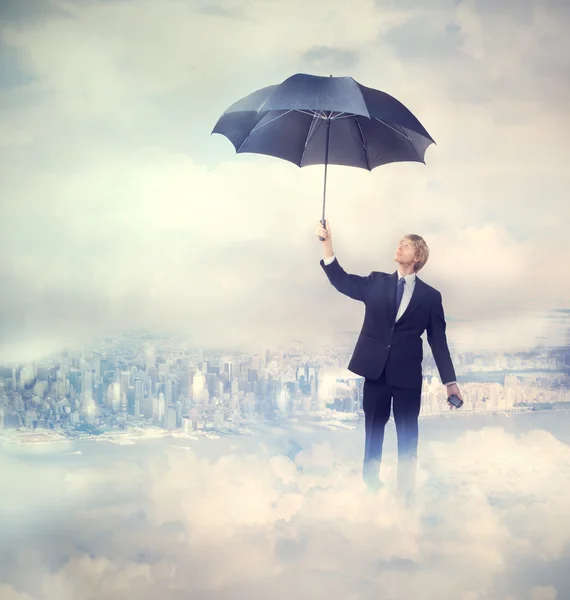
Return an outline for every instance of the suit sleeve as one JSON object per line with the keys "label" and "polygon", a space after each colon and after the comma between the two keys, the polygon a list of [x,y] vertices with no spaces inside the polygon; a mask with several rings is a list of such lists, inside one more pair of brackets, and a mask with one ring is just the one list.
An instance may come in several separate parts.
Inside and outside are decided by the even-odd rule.
{"label": "suit sleeve", "polygon": [[446,324],[445,320],[441,294],[439,291],[436,297],[432,304],[431,309],[430,320],[427,329],[427,336],[442,383],[456,381],[456,377],[449,350],[446,337]]}
{"label": "suit sleeve", "polygon": [[365,302],[370,288],[372,284],[374,272],[367,276],[362,276],[346,273],[339,263],[336,257],[331,264],[326,265],[322,258],[320,263],[332,285],[341,293],[353,299]]}

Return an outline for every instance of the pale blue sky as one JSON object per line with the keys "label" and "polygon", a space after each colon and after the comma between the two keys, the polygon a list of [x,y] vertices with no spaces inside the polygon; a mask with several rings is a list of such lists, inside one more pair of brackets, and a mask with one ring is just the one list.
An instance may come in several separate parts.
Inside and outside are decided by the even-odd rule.
{"label": "pale blue sky", "polygon": [[462,349],[524,348],[545,336],[554,343],[564,343],[540,315],[570,305],[569,279],[560,276],[570,259],[567,243],[568,138],[570,91],[568,54],[562,48],[570,22],[569,10],[558,2],[439,1],[430,3],[362,0],[349,3],[251,0],[247,2],[93,1],[12,2],[2,3],[0,46],[0,173],[2,253],[0,271],[3,282],[0,324],[5,342],[1,358],[23,358],[108,328],[125,326],[162,327],[190,330],[205,344],[242,340],[280,342],[290,336],[334,340],[338,329],[359,329],[363,308],[333,291],[318,264],[321,252],[313,230],[321,214],[322,166],[301,169],[273,158],[237,155],[227,139],[209,134],[222,111],[245,94],[300,72],[354,76],[362,84],[387,91],[410,107],[438,143],[426,152],[427,166],[401,163],[367,171],[331,167],[327,207],[340,264],[355,274],[394,270],[393,247],[403,232],[423,234],[433,252],[420,277],[442,291],[447,312],[458,319],[448,332]]}

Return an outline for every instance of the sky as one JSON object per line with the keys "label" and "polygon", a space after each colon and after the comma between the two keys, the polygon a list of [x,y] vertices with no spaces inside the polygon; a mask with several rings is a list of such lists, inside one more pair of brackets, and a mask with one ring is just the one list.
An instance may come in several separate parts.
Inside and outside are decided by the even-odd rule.
{"label": "sky", "polygon": [[570,592],[567,566],[570,555],[570,446],[543,429],[505,431],[504,419],[497,418],[496,425],[471,430],[454,424],[458,435],[423,435],[416,509],[408,510],[395,498],[395,439],[385,453],[383,471],[388,490],[376,496],[365,494],[358,467],[346,458],[360,452],[362,430],[314,435],[312,443],[291,444],[291,433],[277,427],[261,440],[256,451],[234,450],[211,458],[203,448],[219,441],[186,442],[190,448],[169,448],[157,442],[145,452],[142,445],[109,448],[104,459],[105,444],[83,443],[83,455],[0,454],[0,465],[6,485],[0,498],[0,596],[4,600],[180,600],[190,598],[213,600],[245,600],[251,598],[357,600],[416,598],[423,600],[565,600]]}
{"label": "sky", "polygon": [[426,165],[400,162],[373,170],[330,167],[326,213],[339,263],[351,273],[394,272],[394,247],[405,232],[422,234],[430,248],[430,258],[419,277],[442,292],[449,337],[458,351],[518,351],[542,344],[568,345],[568,324],[562,311],[570,307],[570,280],[563,276],[569,262],[567,193],[570,110],[570,52],[561,51],[570,23],[570,7],[557,0],[457,1],[355,0],[351,3],[290,0],[193,1],[165,0],[2,0],[0,10],[0,361],[26,361],[122,328],[144,328],[186,335],[204,348],[256,343],[283,344],[293,339],[333,344],[348,330],[356,342],[364,306],[335,292],[318,263],[323,253],[314,231],[321,214],[323,166],[300,168],[272,157],[237,154],[226,137],[210,134],[218,118],[233,102],[257,89],[280,82],[296,72],[353,77],[360,83],[390,93],[412,110],[436,141],[426,152]]}

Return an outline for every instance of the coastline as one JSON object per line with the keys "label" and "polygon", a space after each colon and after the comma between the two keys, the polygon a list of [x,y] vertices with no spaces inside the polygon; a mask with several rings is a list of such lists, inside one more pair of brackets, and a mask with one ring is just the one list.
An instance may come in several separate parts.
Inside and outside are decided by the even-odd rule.
{"label": "coastline", "polygon": [[[106,443],[121,446],[132,445],[154,439],[163,439],[167,438],[197,441],[204,439],[216,440],[223,436],[239,437],[245,435],[250,436],[256,433],[249,428],[229,429],[194,430],[187,432],[178,430],[170,431],[157,427],[136,427],[128,431],[103,433],[99,435],[88,434],[72,435],[60,432],[46,431],[12,430],[0,432],[0,448],[13,448],[69,445],[78,442],[89,442]],[[451,410],[443,412],[420,414],[419,419],[424,420],[459,418],[468,418],[501,415],[505,417],[510,417],[514,414],[529,413],[570,412],[567,406],[558,408],[540,408],[518,407],[485,411],[473,411]],[[343,422],[348,419],[345,413],[336,418],[322,420],[304,421],[303,425],[332,431],[351,430],[356,429],[357,425],[363,422],[363,418],[351,413],[350,424]],[[264,426],[269,426],[269,423],[260,423],[260,433]],[[297,420],[291,420],[290,425],[295,426]],[[252,424],[254,430],[257,424]],[[390,419],[393,423],[393,415]]]}

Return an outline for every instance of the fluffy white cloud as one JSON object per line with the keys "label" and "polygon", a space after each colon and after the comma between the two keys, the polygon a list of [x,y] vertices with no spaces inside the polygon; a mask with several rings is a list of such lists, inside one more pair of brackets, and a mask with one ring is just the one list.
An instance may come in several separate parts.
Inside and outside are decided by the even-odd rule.
{"label": "fluffy white cloud", "polygon": [[404,231],[424,234],[433,252],[422,276],[442,291],[447,313],[469,321],[450,333],[474,348],[509,349],[533,345],[541,336],[556,342],[558,333],[534,316],[569,304],[568,281],[555,275],[570,259],[564,237],[568,225],[566,143],[560,132],[569,123],[563,100],[570,89],[560,75],[566,64],[548,32],[567,23],[567,14],[545,4],[543,8],[521,5],[510,14],[485,4],[440,2],[431,9],[409,3],[361,1],[340,7],[314,2],[205,3],[149,0],[133,2],[54,2],[52,12],[21,14],[2,29],[2,44],[10,50],[11,68],[28,79],[6,80],[0,92],[2,250],[0,320],[3,359],[28,359],[69,341],[80,341],[107,328],[138,326],[189,332],[204,346],[325,336],[335,341],[337,329],[358,329],[362,311],[331,289],[318,264],[320,249],[313,228],[321,213],[322,167],[302,169],[267,157],[235,155],[229,141],[209,134],[220,113],[240,96],[299,71],[352,75],[363,83],[389,91],[410,107],[439,143],[427,153],[428,165],[394,164],[372,172],[331,167],[327,208],[340,261],[351,272],[392,271],[393,246]]}
{"label": "fluffy white cloud", "polygon": [[[24,470],[22,461],[2,456],[3,473],[18,472],[0,501],[3,535],[0,575],[5,597],[17,599],[149,598],[179,598],[193,596],[215,598],[275,597],[375,599],[381,589],[383,597],[462,600],[548,600],[557,598],[557,588],[566,580],[555,573],[567,559],[570,540],[570,517],[567,499],[570,489],[570,448],[543,430],[515,436],[498,427],[466,432],[454,442],[424,441],[416,510],[405,509],[393,495],[395,455],[387,451],[383,473],[390,489],[375,497],[364,492],[358,468],[326,440],[304,448],[290,459],[266,444],[254,454],[231,454],[212,461],[197,451],[152,452],[137,459],[86,462],[80,467],[34,465]],[[26,499],[26,506],[18,506],[14,499]]]}

